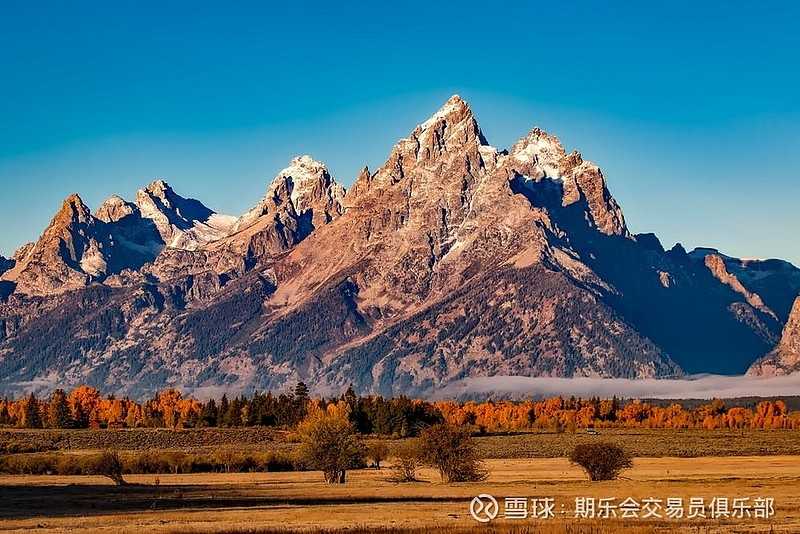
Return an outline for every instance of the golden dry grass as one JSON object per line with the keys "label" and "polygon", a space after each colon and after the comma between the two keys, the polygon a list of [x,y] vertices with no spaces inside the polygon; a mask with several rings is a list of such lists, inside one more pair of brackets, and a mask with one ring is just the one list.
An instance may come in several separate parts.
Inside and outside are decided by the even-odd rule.
{"label": "golden dry grass", "polygon": [[[441,484],[433,470],[423,470],[420,476],[428,481],[397,485],[386,481],[388,470],[352,471],[345,486],[323,485],[319,472],[239,474],[159,475],[160,486],[154,486],[154,475],[128,477],[135,485],[123,488],[112,487],[102,477],[0,477],[0,530],[56,532],[261,532],[337,530],[348,528],[351,533],[379,531],[452,533],[484,528],[469,517],[468,502],[479,493],[489,493],[501,500],[505,497],[551,497],[567,511],[550,520],[496,520],[488,532],[599,533],[623,531],[633,533],[698,532],[800,532],[800,456],[771,456],[765,457],[675,458],[638,458],[622,480],[592,484],[563,458],[489,460],[491,475],[487,481],[473,484]],[[666,520],[655,522],[645,519],[576,521],[571,514],[576,497],[612,497],[627,498],[703,497],[707,501],[715,497],[774,497],[776,515],[770,520]]]}

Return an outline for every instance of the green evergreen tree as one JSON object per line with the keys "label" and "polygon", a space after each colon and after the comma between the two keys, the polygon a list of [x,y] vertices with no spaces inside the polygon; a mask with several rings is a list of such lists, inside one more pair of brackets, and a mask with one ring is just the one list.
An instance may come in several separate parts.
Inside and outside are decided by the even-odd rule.
{"label": "green evergreen tree", "polygon": [[301,381],[296,384],[294,391],[295,398],[299,401],[308,401],[310,397],[309,396],[309,390],[307,386],[304,382]]}
{"label": "green evergreen tree", "polygon": [[56,389],[53,393],[50,400],[48,410],[48,426],[52,428],[64,429],[73,426],[73,422],[71,412],[67,400],[67,396],[64,390],[60,389]]}
{"label": "green evergreen tree", "polygon": [[223,394],[217,408],[217,426],[223,426],[225,418],[229,409],[229,402],[226,394]]}
{"label": "green evergreen tree", "polygon": [[0,408],[0,426],[7,426],[12,423],[10,414],[5,403]]}
{"label": "green evergreen tree", "polygon": [[218,409],[215,401],[212,397],[208,402],[204,403],[199,415],[199,426],[208,427],[217,427],[217,419]]}
{"label": "green evergreen tree", "polygon": [[24,416],[23,427],[31,429],[38,429],[43,427],[42,419],[39,404],[33,392],[32,391],[27,400],[24,411]]}

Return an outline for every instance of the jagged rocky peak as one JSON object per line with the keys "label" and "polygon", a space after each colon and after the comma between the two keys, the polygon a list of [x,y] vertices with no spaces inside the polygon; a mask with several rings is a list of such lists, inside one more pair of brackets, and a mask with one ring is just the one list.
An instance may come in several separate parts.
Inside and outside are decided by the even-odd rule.
{"label": "jagged rocky peak", "polygon": [[328,222],[331,218],[341,214],[342,199],[345,193],[344,186],[334,181],[324,163],[315,160],[307,155],[293,158],[289,166],[281,171],[270,187],[268,194],[272,194],[274,198],[287,199],[292,205],[296,213],[300,213],[308,209],[323,208],[322,213],[315,213],[316,217],[326,217]]}
{"label": "jagged rocky peak", "polygon": [[466,145],[476,142],[480,145],[488,145],[484,137],[469,105],[458,95],[453,95],[437,112],[415,129],[410,138],[418,143],[417,158],[421,160],[429,159],[446,152],[462,148]]}
{"label": "jagged rocky peak", "polygon": [[531,130],[528,135],[513,145],[504,161],[511,175],[522,179],[530,185],[549,179],[551,183],[561,188],[561,206],[564,207],[583,202],[586,206],[586,219],[590,225],[605,234],[630,237],[622,211],[608,189],[605,177],[597,165],[584,160],[578,151],[567,153],[556,136],[548,134],[537,127]]}
{"label": "jagged rocky peak", "polygon": [[267,192],[257,205],[239,219],[233,227],[232,232],[237,232],[250,227],[260,218],[282,212],[291,217],[310,215],[311,225],[316,228],[333,220],[343,213],[343,200],[345,196],[345,188],[333,179],[324,163],[314,160],[311,156],[303,155],[292,159],[289,166],[279,172],[268,188]]}
{"label": "jagged rocky peak", "polygon": [[236,219],[230,216],[217,214],[197,200],[185,198],[179,195],[163,180],[158,180],[138,191],[134,203],[143,218],[152,220],[164,243],[168,247],[187,250],[193,250],[202,245],[220,239],[229,233]]}
{"label": "jagged rocky peak", "polygon": [[459,187],[464,177],[466,189],[470,189],[477,174],[497,164],[498,152],[494,147],[489,146],[468,104],[458,95],[454,95],[427,120],[417,126],[408,137],[397,142],[385,164],[373,174],[362,172],[352,189],[352,196],[348,200],[348,205],[356,205],[375,188],[379,197],[388,188],[403,181],[406,188],[448,188],[452,185],[447,178],[456,178]]}
{"label": "jagged rocky peak", "polygon": [[134,202],[142,212],[143,216],[148,217],[157,213],[162,213],[166,210],[172,210],[176,208],[173,205],[176,194],[170,186],[164,180],[156,180],[144,188],[138,191]]}
{"label": "jagged rocky peak", "polygon": [[787,321],[783,329],[781,339],[777,347],[771,352],[754,363],[746,374],[753,376],[777,376],[800,372],[800,295],[795,300]]}
{"label": "jagged rocky peak", "polygon": [[561,168],[566,162],[566,153],[559,139],[553,135],[549,135],[536,126],[523,138],[513,145],[509,152],[509,156],[514,162],[519,173],[531,179],[538,180],[543,178],[560,179],[564,173]]}
{"label": "jagged rocky peak", "polygon": [[407,163],[403,159],[414,161],[423,165],[430,164],[437,164],[444,154],[455,153],[474,159],[475,166],[485,166],[486,162],[496,161],[497,151],[488,144],[470,107],[459,95],[453,95],[442,107],[427,120],[416,127],[408,138],[399,142],[392,154],[389,161],[401,166]]}
{"label": "jagged rocky peak", "polygon": [[77,194],[72,194],[65,199],[58,211],[35,245],[27,245],[15,253],[16,265],[3,275],[4,280],[14,281],[18,292],[41,295],[59,292],[84,286],[94,277],[102,277],[106,268],[106,259],[103,252],[105,245],[101,236],[97,235],[97,221]]}
{"label": "jagged rocky peak", "polygon": [[107,223],[117,222],[129,216],[133,215],[139,211],[136,205],[126,201],[122,198],[116,195],[111,195],[100,207],[94,214],[95,218]]}
{"label": "jagged rocky peak", "polygon": [[61,208],[52,221],[47,230],[61,229],[77,223],[92,224],[94,220],[90,210],[84,203],[78,194],[74,193],[66,198],[62,203]]}

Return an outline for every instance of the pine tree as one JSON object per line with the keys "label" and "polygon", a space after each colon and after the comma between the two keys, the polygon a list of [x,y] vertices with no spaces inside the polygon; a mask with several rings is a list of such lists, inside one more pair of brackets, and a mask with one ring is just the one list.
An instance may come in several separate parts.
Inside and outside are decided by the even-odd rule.
{"label": "pine tree", "polygon": [[217,406],[215,400],[212,398],[203,405],[199,415],[199,421],[198,426],[211,427],[217,426]]}
{"label": "pine tree", "polygon": [[348,388],[344,394],[342,398],[351,408],[351,409],[355,407],[357,401],[357,397],[352,384],[350,384]]}
{"label": "pine tree", "polygon": [[226,394],[223,395],[218,405],[217,414],[217,426],[222,426],[226,416],[229,409],[229,402]]}
{"label": "pine tree", "polygon": [[38,429],[43,427],[39,403],[32,391],[27,400],[24,411],[24,416],[23,427],[31,429]]}
{"label": "pine tree", "polygon": [[307,386],[304,382],[300,381],[297,384],[294,390],[294,394],[295,398],[299,401],[309,401],[309,390]]}
{"label": "pine tree", "polygon": [[63,429],[71,427],[73,423],[70,409],[67,400],[67,396],[64,390],[60,389],[56,389],[53,393],[48,408],[48,427]]}
{"label": "pine tree", "polygon": [[304,419],[308,411],[308,404],[310,400],[309,390],[306,384],[301,381],[297,383],[294,392],[293,413],[291,419],[291,425],[294,426]]}

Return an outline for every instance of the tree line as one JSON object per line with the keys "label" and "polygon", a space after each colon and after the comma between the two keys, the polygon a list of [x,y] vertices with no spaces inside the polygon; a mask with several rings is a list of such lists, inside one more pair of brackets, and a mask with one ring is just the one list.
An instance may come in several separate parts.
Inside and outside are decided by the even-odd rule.
{"label": "tree line", "polygon": [[446,401],[434,402],[404,397],[388,398],[372,395],[358,397],[351,386],[340,398],[312,398],[306,385],[300,381],[293,390],[278,394],[257,392],[250,396],[212,398],[204,402],[184,395],[172,387],[141,403],[111,395],[104,396],[95,387],[81,386],[69,392],[57,388],[47,399],[39,399],[32,393],[23,399],[0,399],[0,426],[18,428],[185,428],[262,426],[293,429],[312,411],[342,402],[347,406],[349,419],[358,434],[401,438],[418,435],[421,430],[437,423],[472,426],[483,432],[543,430],[568,431],[591,428],[776,429],[800,429],[800,411],[789,411],[782,400],[762,400],[753,409],[727,406],[723,400],[717,399],[692,409],[685,409],[677,402],[664,407],[637,400],[621,403],[616,397],[580,399],[558,397],[545,400],[462,402]]}

